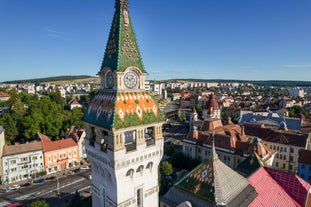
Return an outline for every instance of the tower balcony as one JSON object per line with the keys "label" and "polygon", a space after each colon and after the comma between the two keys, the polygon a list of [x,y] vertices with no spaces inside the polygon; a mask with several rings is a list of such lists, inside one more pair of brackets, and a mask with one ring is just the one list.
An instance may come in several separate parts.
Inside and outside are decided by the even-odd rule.
{"label": "tower balcony", "polygon": [[128,152],[136,150],[136,142],[129,142],[131,143],[126,143],[125,146],[126,152]]}
{"label": "tower balcony", "polygon": [[146,145],[146,146],[150,146],[155,145],[155,139],[153,138],[147,138],[149,139],[145,139]]}

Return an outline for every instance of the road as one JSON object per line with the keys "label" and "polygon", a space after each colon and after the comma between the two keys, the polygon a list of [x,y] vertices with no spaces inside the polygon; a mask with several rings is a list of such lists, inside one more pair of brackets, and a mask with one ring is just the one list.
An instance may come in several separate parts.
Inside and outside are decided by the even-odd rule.
{"label": "road", "polygon": [[181,124],[176,122],[177,123],[172,123],[170,129],[167,131],[163,131],[163,135],[165,142],[166,143],[170,142],[173,143],[178,144],[176,143],[181,143],[181,142],[186,136],[189,130],[187,126],[185,124]]}
{"label": "road", "polygon": [[59,180],[59,188],[60,196],[57,195],[57,179],[50,180],[45,182],[46,183],[38,184],[33,183],[31,186],[25,187],[21,187],[20,189],[6,193],[0,193],[0,207],[5,206],[11,203],[18,202],[26,206],[28,204],[35,200],[42,199],[49,203],[50,207],[61,207],[66,206],[71,199],[74,195],[76,190],[82,193],[90,189],[91,182],[87,176],[91,174],[91,170],[80,170],[80,172],[72,175],[60,176],[58,180]]}

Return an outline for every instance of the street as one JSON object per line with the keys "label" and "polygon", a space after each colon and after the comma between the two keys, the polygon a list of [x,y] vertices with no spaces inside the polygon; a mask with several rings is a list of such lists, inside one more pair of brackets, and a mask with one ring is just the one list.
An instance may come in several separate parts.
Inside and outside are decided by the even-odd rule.
{"label": "street", "polygon": [[17,190],[12,191],[5,193],[0,193],[0,207],[5,206],[11,203],[18,202],[23,205],[27,205],[35,200],[42,199],[49,203],[50,207],[61,207],[66,206],[71,199],[74,195],[77,189],[80,194],[90,190],[91,180],[89,180],[87,176],[91,174],[91,170],[80,170],[80,172],[72,175],[63,175],[58,178],[59,184],[59,196],[57,196],[58,191],[57,188],[57,180],[56,178],[52,180],[48,180],[44,183],[32,183],[31,186],[26,187],[22,187]]}

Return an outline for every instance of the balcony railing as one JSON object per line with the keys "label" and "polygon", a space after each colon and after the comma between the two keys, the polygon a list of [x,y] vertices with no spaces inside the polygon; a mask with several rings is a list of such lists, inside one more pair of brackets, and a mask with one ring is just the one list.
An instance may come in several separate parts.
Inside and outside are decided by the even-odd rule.
{"label": "balcony railing", "polygon": [[146,141],[146,146],[156,145],[155,144],[155,139],[151,138],[152,139],[148,139],[144,140]]}
{"label": "balcony railing", "polygon": [[134,142],[130,142],[132,143],[127,143],[125,144],[126,152],[127,152],[131,151],[136,150],[136,143]]}

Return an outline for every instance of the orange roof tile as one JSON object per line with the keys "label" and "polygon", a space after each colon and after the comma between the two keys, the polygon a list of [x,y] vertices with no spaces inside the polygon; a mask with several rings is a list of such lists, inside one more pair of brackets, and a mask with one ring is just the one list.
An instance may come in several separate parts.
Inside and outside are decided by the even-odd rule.
{"label": "orange roof tile", "polygon": [[73,139],[63,139],[61,140],[54,141],[48,142],[43,144],[43,151],[46,152],[54,151],[67,148],[72,147],[76,147],[77,145],[74,141]]}

